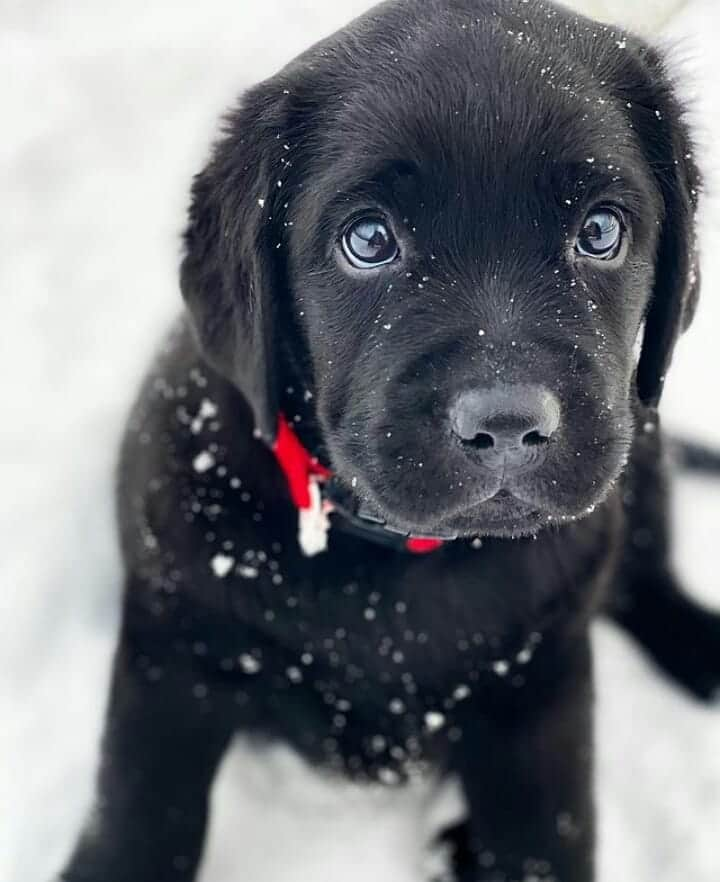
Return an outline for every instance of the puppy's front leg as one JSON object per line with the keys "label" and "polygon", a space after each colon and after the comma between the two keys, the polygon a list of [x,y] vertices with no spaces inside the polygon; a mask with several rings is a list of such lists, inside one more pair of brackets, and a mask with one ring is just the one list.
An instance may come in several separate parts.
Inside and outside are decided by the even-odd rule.
{"label": "puppy's front leg", "polygon": [[592,792],[592,692],[589,648],[586,636],[566,657],[566,665],[542,667],[543,661],[537,658],[538,671],[529,670],[524,686],[507,684],[507,690],[515,689],[517,696],[506,705],[500,696],[496,713],[479,715],[462,726],[463,735],[457,746],[457,767],[464,784],[471,815],[464,831],[467,838],[459,850],[459,879],[463,882],[591,882],[594,878],[594,816]]}
{"label": "puppy's front leg", "polygon": [[684,593],[673,574],[668,570],[658,570],[649,566],[644,570],[636,570],[630,573],[622,589],[616,592],[609,612],[613,619],[632,635],[646,650],[657,664],[700,700],[720,700],[720,616],[704,608]]}
{"label": "puppy's front leg", "polygon": [[206,821],[208,793],[212,778],[230,735],[231,719],[222,697],[214,694],[182,661],[183,656],[155,648],[163,644],[163,635],[150,633],[140,640],[126,626],[117,652],[94,812],[62,877],[63,882],[178,882],[193,879],[202,848]]}

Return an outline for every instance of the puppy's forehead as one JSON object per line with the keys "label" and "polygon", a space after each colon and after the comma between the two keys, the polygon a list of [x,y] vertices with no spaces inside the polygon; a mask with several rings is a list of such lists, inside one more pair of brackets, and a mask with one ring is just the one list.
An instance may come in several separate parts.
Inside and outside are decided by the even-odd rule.
{"label": "puppy's forehead", "polygon": [[[482,187],[486,194],[511,182],[526,189],[541,176],[567,174],[590,173],[593,163],[620,174],[622,166],[641,167],[642,154],[620,100],[612,95],[614,62],[624,50],[621,38],[603,26],[565,15],[549,5],[508,3],[502,15],[492,2],[475,4],[482,14],[469,16],[460,4],[433,4],[444,14],[421,19],[393,14],[399,4],[391,4],[358,33],[321,52],[320,64],[311,64],[321,130],[315,134],[314,177],[338,188],[366,176],[374,164],[407,162],[422,170],[429,181],[442,181],[444,187]],[[534,18],[525,20],[525,31],[515,29],[519,21],[506,11],[519,6]]]}
{"label": "puppy's forehead", "polygon": [[[477,184],[487,190],[507,177],[521,184],[534,180],[542,172],[584,174],[594,165],[617,170],[641,162],[642,154],[624,115],[602,91],[570,94],[519,81],[510,89],[491,81],[471,84],[463,80],[453,80],[445,76],[436,84],[427,76],[421,86],[404,95],[399,91],[390,102],[379,103],[376,95],[356,94],[353,106],[340,111],[333,126],[324,131],[324,151],[317,155],[334,178],[350,175],[392,162],[419,168],[430,181],[441,179],[445,185],[462,187]],[[433,102],[431,94],[435,85],[446,92],[443,98]]]}

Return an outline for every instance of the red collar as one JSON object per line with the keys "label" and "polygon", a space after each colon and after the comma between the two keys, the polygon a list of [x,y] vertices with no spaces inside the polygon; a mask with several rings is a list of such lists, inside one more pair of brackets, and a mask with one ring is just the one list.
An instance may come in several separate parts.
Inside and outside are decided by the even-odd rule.
{"label": "red collar", "polygon": [[311,505],[310,486],[314,478],[320,481],[329,479],[331,475],[330,470],[322,466],[316,457],[311,456],[309,452],[302,444],[289,423],[284,417],[280,414],[276,439],[272,449],[286,478],[291,498],[297,509],[309,509]]}
{"label": "red collar", "polygon": [[[279,417],[277,435],[272,447],[278,463],[286,478],[291,498],[300,515],[300,544],[306,554],[313,555],[326,549],[326,542],[317,536],[308,538],[311,532],[326,531],[331,527],[328,516],[336,511],[331,501],[323,499],[319,488],[332,478],[332,472],[321,464],[302,444],[288,420],[281,413]],[[428,537],[403,537],[369,524],[363,528],[363,522],[353,517],[353,532],[366,538],[397,546],[401,549],[414,554],[424,554],[436,551],[445,544],[445,540]]]}

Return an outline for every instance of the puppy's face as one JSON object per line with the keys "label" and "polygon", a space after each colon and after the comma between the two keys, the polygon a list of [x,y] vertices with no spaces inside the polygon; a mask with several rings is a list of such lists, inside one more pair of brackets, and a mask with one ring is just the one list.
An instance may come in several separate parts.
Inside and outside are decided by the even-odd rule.
{"label": "puppy's face", "polygon": [[357,500],[360,512],[400,530],[425,535],[519,535],[581,516],[602,500],[622,470],[632,440],[637,367],[644,323],[652,299],[669,210],[645,138],[667,141],[662,110],[641,104],[641,122],[616,81],[628,44],[604,31],[600,47],[567,40],[567,32],[536,22],[521,35],[494,16],[465,18],[457,12],[436,24],[409,20],[409,12],[391,11],[364,23],[330,52],[320,50],[289,68],[274,87],[294,105],[274,148],[280,159],[273,170],[272,223],[281,222],[288,322],[302,331],[293,345],[305,384],[312,392],[327,457],[339,480]]}
{"label": "puppy's face", "polygon": [[582,514],[604,497],[626,459],[632,434],[631,396],[641,322],[651,294],[661,206],[651,173],[624,114],[606,88],[578,73],[565,90],[569,70],[520,72],[517,64],[535,60],[511,35],[485,44],[481,62],[474,62],[476,43],[449,38],[417,58],[378,68],[373,76],[359,75],[326,112],[333,122],[318,128],[306,189],[291,210],[292,285],[311,353],[318,412],[334,469],[362,502],[361,511],[415,533],[520,533]]}

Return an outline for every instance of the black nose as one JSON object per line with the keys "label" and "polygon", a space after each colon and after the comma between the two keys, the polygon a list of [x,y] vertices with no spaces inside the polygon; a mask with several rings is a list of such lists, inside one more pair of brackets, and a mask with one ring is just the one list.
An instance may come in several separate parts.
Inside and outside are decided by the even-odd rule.
{"label": "black nose", "polygon": [[450,409],[450,421],[453,434],[459,439],[465,449],[489,469],[506,473],[534,467],[542,461],[549,441],[560,425],[561,408],[557,399],[546,387],[532,385],[507,385],[484,390],[468,390],[459,395]]}

